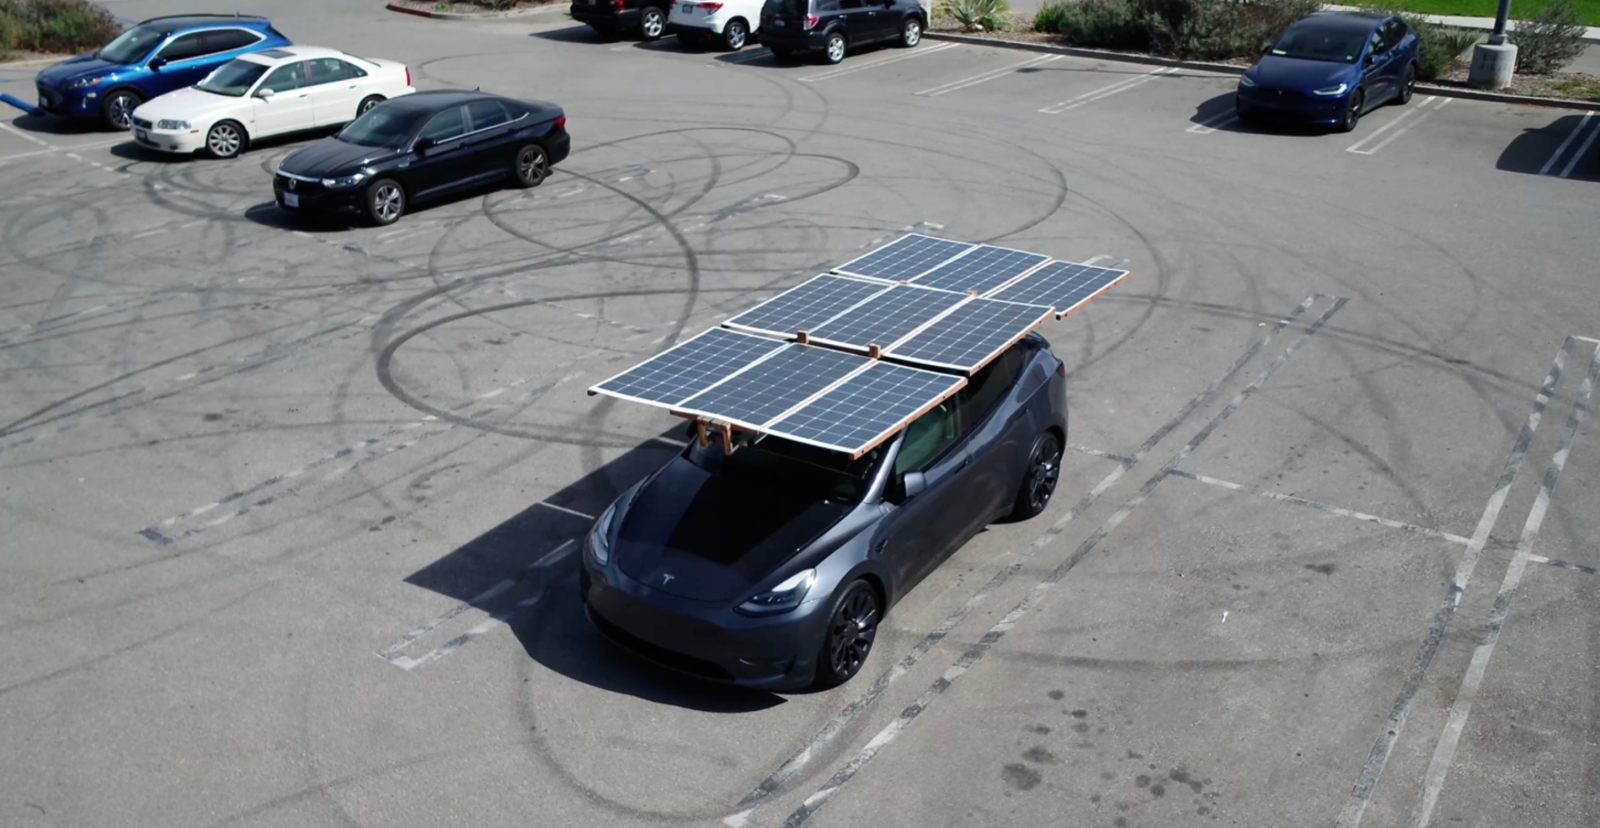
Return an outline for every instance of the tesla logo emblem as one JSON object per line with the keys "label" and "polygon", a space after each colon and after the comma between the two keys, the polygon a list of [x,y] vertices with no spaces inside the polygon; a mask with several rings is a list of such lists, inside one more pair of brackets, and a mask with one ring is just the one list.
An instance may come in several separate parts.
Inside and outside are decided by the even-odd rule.
{"label": "tesla logo emblem", "polygon": [[294,179],[288,179],[287,185],[290,190],[293,190],[297,189],[297,181]]}
{"label": "tesla logo emblem", "polygon": [[661,584],[666,585],[675,579],[674,575],[670,573],[662,573],[661,578]]}

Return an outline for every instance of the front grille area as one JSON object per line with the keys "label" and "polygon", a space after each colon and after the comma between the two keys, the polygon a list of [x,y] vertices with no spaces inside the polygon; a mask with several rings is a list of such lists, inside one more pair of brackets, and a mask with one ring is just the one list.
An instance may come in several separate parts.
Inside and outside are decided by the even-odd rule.
{"label": "front grille area", "polygon": [[274,177],[279,190],[307,195],[320,194],[324,189],[320,182],[301,180],[279,174]]}
{"label": "front grille area", "polygon": [[52,110],[59,108],[62,99],[60,93],[41,84],[37,84],[37,88],[40,106],[45,109]]}
{"label": "front grille area", "polygon": [[153,122],[144,119],[136,118],[132,118],[135,127],[142,129],[148,130],[153,128]]}
{"label": "front grille area", "polygon": [[591,610],[589,615],[596,627],[606,636],[621,646],[665,667],[716,681],[729,682],[733,677],[728,671],[714,663],[667,650],[643,640],[606,621],[600,614]]}

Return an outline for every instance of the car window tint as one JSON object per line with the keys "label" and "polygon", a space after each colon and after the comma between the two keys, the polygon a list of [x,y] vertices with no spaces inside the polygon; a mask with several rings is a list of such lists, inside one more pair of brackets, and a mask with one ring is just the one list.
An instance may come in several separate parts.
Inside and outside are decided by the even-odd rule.
{"label": "car window tint", "polygon": [[437,143],[449,140],[459,136],[465,132],[465,122],[463,116],[463,108],[458,106],[446,110],[434,116],[419,134],[419,138],[430,138]]}
{"label": "car window tint", "polygon": [[897,475],[925,469],[946,452],[960,437],[957,413],[957,406],[955,400],[947,400],[911,423],[906,429],[899,453],[896,458],[894,471]]}
{"label": "car window tint", "polygon": [[1386,45],[1380,31],[1374,31],[1368,39],[1368,45],[1371,50],[1376,53],[1384,51]]}
{"label": "car window tint", "polygon": [[255,34],[237,29],[228,29],[204,33],[205,47],[207,53],[213,53],[233,50],[245,47],[256,43],[259,39]]}
{"label": "car window tint", "polygon": [[840,0],[813,0],[811,8],[813,13],[819,13],[836,12],[840,10]]}
{"label": "car window tint", "polygon": [[205,43],[206,33],[195,32],[183,35],[174,40],[161,50],[160,56],[171,62],[183,60],[208,53]]}
{"label": "car window tint", "polygon": [[957,398],[961,413],[961,429],[963,436],[979,426],[1004,398],[1017,379],[1026,361],[1026,349],[1022,347],[1013,347],[994,360],[969,380],[968,384],[958,393]]}
{"label": "car window tint", "polygon": [[467,106],[467,111],[471,121],[471,129],[479,130],[506,123],[509,119],[505,110],[499,102],[490,100],[472,101]]}
{"label": "car window tint", "polygon": [[312,86],[351,79],[361,75],[352,73],[356,68],[349,64],[336,58],[319,58],[306,61],[306,86]]}
{"label": "car window tint", "polygon": [[271,72],[261,85],[260,90],[270,89],[275,93],[280,94],[287,91],[301,88],[306,85],[304,61],[287,64],[279,67]]}
{"label": "car window tint", "polygon": [[859,10],[865,8],[864,0],[838,0],[838,7],[840,10],[847,11]]}

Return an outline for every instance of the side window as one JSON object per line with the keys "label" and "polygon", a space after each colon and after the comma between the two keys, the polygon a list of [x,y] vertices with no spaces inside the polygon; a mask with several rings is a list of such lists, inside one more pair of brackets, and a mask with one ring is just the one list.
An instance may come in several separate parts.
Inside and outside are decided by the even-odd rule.
{"label": "side window", "polygon": [[419,138],[429,138],[439,143],[458,137],[466,131],[462,107],[457,106],[444,111],[434,116],[419,134]]}
{"label": "side window", "polygon": [[346,80],[365,77],[367,72],[355,65],[346,61],[334,58],[326,59],[329,64],[336,64],[339,79]]}
{"label": "side window", "polygon": [[262,83],[259,88],[263,90],[270,89],[276,93],[281,94],[287,91],[301,88],[306,85],[305,70],[305,62],[296,62],[281,66],[273,70]]}
{"label": "side window", "polygon": [[896,457],[894,470],[897,475],[925,469],[956,443],[960,435],[958,423],[956,400],[952,397],[908,425],[899,453]]}
{"label": "side window", "polygon": [[864,0],[839,0],[839,9],[845,11],[852,11],[862,9],[866,7]]}
{"label": "side window", "polygon": [[839,11],[841,7],[840,0],[813,0],[811,8],[813,13],[821,14],[819,13],[835,12]]}
{"label": "side window", "polygon": [[307,61],[307,85],[317,85],[352,79],[364,76],[364,72],[352,65],[336,58],[321,58]]}
{"label": "side window", "polygon": [[1392,19],[1386,25],[1386,49],[1391,49],[1399,45],[1406,35],[1408,31],[1404,21],[1400,19]]}
{"label": "side window", "polygon": [[471,101],[467,106],[467,111],[471,121],[471,129],[475,131],[506,123],[509,119],[503,107],[499,102],[490,100]]}
{"label": "side window", "polygon": [[207,33],[197,32],[179,36],[160,51],[160,56],[170,62],[176,62],[209,53],[205,43]]}
{"label": "side window", "polygon": [[1021,347],[1013,347],[994,360],[976,375],[971,378],[968,383],[956,396],[959,405],[962,436],[977,428],[1005,397],[1016,381],[1026,361],[1028,351]]}
{"label": "side window", "polygon": [[1370,36],[1368,40],[1368,45],[1371,52],[1375,54],[1381,54],[1386,48],[1386,43],[1381,32],[1375,30]]}
{"label": "side window", "polygon": [[204,32],[205,53],[214,53],[234,50],[255,44],[260,38],[252,33],[237,29],[227,29],[208,32]]}

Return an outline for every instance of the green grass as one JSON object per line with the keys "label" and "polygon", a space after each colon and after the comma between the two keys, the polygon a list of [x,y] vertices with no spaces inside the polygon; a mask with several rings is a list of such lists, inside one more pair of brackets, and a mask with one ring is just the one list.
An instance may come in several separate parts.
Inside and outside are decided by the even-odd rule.
{"label": "green grass", "polygon": [[[1431,15],[1481,17],[1492,18],[1497,13],[1498,4],[1496,0],[1396,0],[1380,4],[1386,8],[1395,8],[1399,10]],[[1600,0],[1573,0],[1587,26],[1600,26]],[[1513,0],[1511,8],[1511,19],[1530,17],[1543,5],[1535,0]]]}

